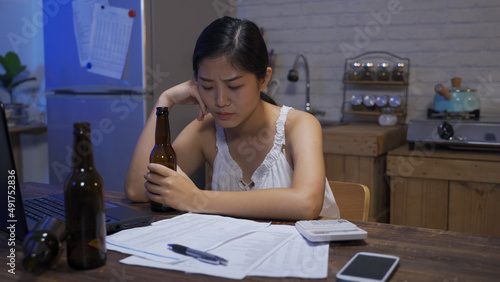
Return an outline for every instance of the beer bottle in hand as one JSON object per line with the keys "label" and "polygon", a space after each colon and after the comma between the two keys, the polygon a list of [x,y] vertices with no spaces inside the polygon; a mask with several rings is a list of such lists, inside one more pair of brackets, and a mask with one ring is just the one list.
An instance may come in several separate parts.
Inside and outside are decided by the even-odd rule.
{"label": "beer bottle in hand", "polygon": [[93,152],[90,130],[90,124],[85,122],[74,123],[74,147],[72,163],[72,170],[65,183],[64,189],[67,238],[67,260],[69,265],[76,269],[90,269],[99,267],[104,265],[106,261],[106,245],[105,241],[106,231],[104,192],[103,180],[94,165]]}
{"label": "beer bottle in hand", "polygon": [[[151,153],[150,158],[150,163],[156,163],[161,164],[174,170],[177,168],[176,156],[170,141],[170,132],[168,114],[168,107],[157,107],[156,116],[157,114],[157,120],[155,138],[155,145]],[[173,211],[173,209],[163,204],[151,201],[151,207],[152,211],[159,212]]]}

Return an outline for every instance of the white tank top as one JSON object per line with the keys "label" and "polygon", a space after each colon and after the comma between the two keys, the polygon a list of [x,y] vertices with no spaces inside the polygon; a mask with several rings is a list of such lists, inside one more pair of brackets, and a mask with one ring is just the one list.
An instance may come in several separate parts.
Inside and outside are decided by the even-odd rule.
{"label": "white tank top", "polygon": [[[293,170],[286,159],[285,148],[285,124],[290,107],[283,106],[280,111],[280,115],[276,124],[276,132],[273,142],[273,146],[261,165],[257,168],[251,177],[250,183],[243,182],[243,174],[241,169],[237,163],[233,160],[229,152],[223,128],[216,124],[216,139],[217,153],[213,165],[212,190],[223,191],[243,191],[252,189],[254,190],[292,186]],[[340,218],[339,211],[330,187],[325,177],[325,192],[323,206],[320,216]],[[253,153],[250,148],[242,149],[247,151],[250,158]]]}

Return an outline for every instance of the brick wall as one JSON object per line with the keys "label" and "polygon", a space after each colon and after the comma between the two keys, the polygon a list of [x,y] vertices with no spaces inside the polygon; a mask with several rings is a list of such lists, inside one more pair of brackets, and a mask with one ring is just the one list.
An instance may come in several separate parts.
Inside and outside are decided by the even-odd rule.
{"label": "brick wall", "polygon": [[451,86],[450,78],[457,76],[463,78],[462,86],[478,89],[481,100],[481,111],[483,116],[495,115],[500,122],[500,1],[494,0],[364,0],[336,1],[326,0],[307,1],[291,0],[238,0],[237,5],[237,17],[251,20],[264,29],[269,51],[273,49],[277,56],[273,77],[279,80],[281,85],[275,97],[281,103],[303,110],[305,101],[305,72],[302,64],[298,65],[300,80],[296,83],[289,82],[286,77],[296,55],[302,51],[308,59],[311,72],[311,101],[314,108],[328,112],[321,120],[340,120],[343,89],[342,79],[346,57],[353,57],[368,51],[386,51],[411,60],[407,120],[425,116],[427,108],[432,107],[435,84],[442,83],[446,86]]}

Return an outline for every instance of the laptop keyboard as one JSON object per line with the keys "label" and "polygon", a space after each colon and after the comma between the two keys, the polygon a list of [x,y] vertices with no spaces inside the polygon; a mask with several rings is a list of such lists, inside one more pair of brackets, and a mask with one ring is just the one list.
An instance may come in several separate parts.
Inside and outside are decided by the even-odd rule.
{"label": "laptop keyboard", "polygon": [[25,215],[37,221],[46,217],[55,217],[60,219],[65,220],[65,208],[64,203],[62,200],[52,197],[43,197],[39,198],[34,198],[23,200],[25,211]]}

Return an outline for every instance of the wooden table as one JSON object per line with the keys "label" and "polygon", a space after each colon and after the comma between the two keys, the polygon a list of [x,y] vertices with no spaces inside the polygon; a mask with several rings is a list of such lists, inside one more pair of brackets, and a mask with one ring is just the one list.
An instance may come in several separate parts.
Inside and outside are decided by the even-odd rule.
{"label": "wooden table", "polygon": [[[356,253],[361,251],[383,253],[399,256],[401,261],[390,281],[497,281],[500,276],[500,237],[486,236],[438,230],[392,225],[382,223],[366,222],[354,222],[368,232],[368,238],[362,241],[334,242],[330,243],[328,275],[327,281],[336,281],[335,275],[346,262]],[[82,271],[73,270],[67,265],[65,252],[53,269],[47,271],[36,277],[22,268],[21,259],[22,255],[21,242],[16,243],[16,275],[8,274],[6,267],[7,245],[6,234],[2,233],[0,242],[1,266],[0,280],[5,281],[17,280],[22,281],[152,281],[160,280],[165,281],[220,281],[225,279],[201,275],[120,264],[119,260],[128,256],[109,250],[106,265],[97,269]],[[43,195],[55,189],[53,185],[44,185],[28,184],[23,186],[23,197]],[[106,200],[127,205],[140,210],[149,211],[148,204],[132,204],[124,198],[123,193],[115,192],[106,192]],[[282,279],[258,277],[245,277],[246,281],[297,281],[301,279]],[[180,214],[180,212],[168,214],[157,214],[156,220],[167,218]],[[293,224],[293,222],[274,222],[282,224]]]}

